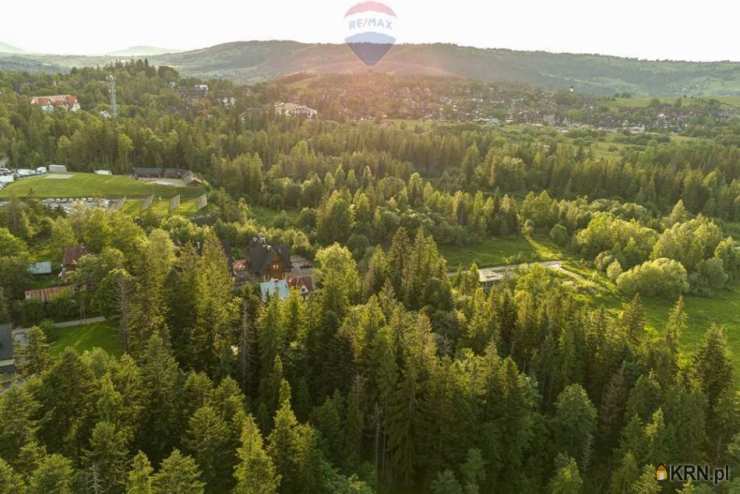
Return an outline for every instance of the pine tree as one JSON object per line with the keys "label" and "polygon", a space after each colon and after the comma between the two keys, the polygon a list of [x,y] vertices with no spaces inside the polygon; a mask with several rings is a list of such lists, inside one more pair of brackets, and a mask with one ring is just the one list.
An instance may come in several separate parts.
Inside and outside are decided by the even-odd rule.
{"label": "pine tree", "polygon": [[91,370],[74,350],[68,348],[54,363],[52,367],[42,375],[41,383],[36,395],[44,414],[44,419],[40,424],[38,435],[40,443],[48,447],[50,451],[60,451],[72,457],[78,454],[94,424],[93,416],[95,392],[95,380]]}
{"label": "pine tree", "polygon": [[464,484],[465,494],[478,494],[480,486],[485,479],[485,462],[479,449],[469,449],[467,455],[465,463],[460,468]]}
{"label": "pine tree", "polygon": [[343,452],[344,464],[351,469],[355,468],[359,463],[363,456],[363,438],[365,423],[364,411],[362,407],[364,400],[364,392],[363,379],[358,374],[353,381],[350,391],[347,397],[346,415],[345,438]]}
{"label": "pine tree", "polygon": [[21,476],[13,470],[13,469],[4,459],[0,457],[0,494],[22,494],[25,490],[25,485]]}
{"label": "pine tree", "polygon": [[588,467],[596,424],[596,411],[585,391],[580,385],[575,384],[566,387],[558,397],[556,404],[556,412],[553,424],[556,446],[558,450],[572,457],[577,458],[583,468]]}
{"label": "pine tree", "polygon": [[440,472],[432,483],[431,488],[431,494],[463,494],[463,489],[462,487],[451,470],[448,469]]}
{"label": "pine tree", "polygon": [[92,432],[89,448],[84,451],[83,458],[83,463],[89,474],[94,474],[97,478],[102,492],[115,492],[125,484],[126,470],[128,454],[128,434],[117,429],[113,423],[107,422],[98,422]]}
{"label": "pine tree", "polygon": [[662,489],[660,484],[657,482],[655,474],[656,469],[655,466],[649,464],[644,466],[641,474],[638,480],[632,486],[631,492],[635,494],[656,494],[660,493]]}
{"label": "pine tree", "polygon": [[725,391],[733,386],[733,371],[731,362],[728,355],[727,344],[724,327],[713,325],[706,333],[702,344],[694,358],[694,364],[702,389],[707,396],[710,413],[717,404],[721,396]]}
{"label": "pine tree", "polygon": [[36,432],[38,427],[36,417],[40,405],[32,396],[27,386],[13,385],[0,396],[0,456],[14,466],[16,461],[24,446],[35,440]]}
{"label": "pine tree", "polygon": [[142,256],[139,261],[136,274],[139,282],[135,294],[135,299],[132,303],[128,334],[129,344],[132,353],[136,355],[144,349],[151,335],[157,333],[165,340],[170,339],[166,323],[164,283],[175,259],[174,250],[174,245],[167,232],[155,229],[150,234]]}
{"label": "pine tree", "polygon": [[74,469],[70,460],[58,454],[54,454],[43,458],[38,466],[31,475],[28,482],[27,494],[73,494],[74,490]]}
{"label": "pine tree", "polygon": [[297,477],[297,460],[295,452],[295,444],[298,424],[290,404],[290,400],[286,399],[282,403],[275,416],[273,429],[268,438],[268,452],[274,463],[276,469],[281,478],[281,492],[288,494],[299,492],[300,488]]}
{"label": "pine tree", "polygon": [[617,469],[612,474],[610,484],[610,494],[621,494],[630,492],[632,487],[639,478],[640,476],[640,470],[634,455],[633,453],[628,451],[622,459]]}
{"label": "pine tree", "polygon": [[153,469],[147,457],[143,452],[140,452],[133,458],[131,468],[129,471],[126,486],[126,494],[154,494],[153,481],[152,477]]}
{"label": "pine tree", "polygon": [[638,347],[644,335],[644,311],[640,299],[639,293],[634,296],[634,297],[630,303],[624,306],[620,319],[623,328],[630,342],[631,342]]}
{"label": "pine tree", "polygon": [[140,364],[142,384],[146,392],[144,399],[146,406],[142,414],[138,437],[136,443],[141,450],[146,451],[153,460],[157,461],[165,457],[176,437],[180,413],[178,395],[178,382],[180,378],[180,371],[174,358],[165,345],[161,337],[155,333],[150,338],[142,355]]}
{"label": "pine tree", "polygon": [[234,477],[237,483],[233,494],[277,494],[281,478],[277,473],[271,457],[265,452],[262,436],[253,418],[249,415],[244,423],[241,440],[242,444],[238,452],[240,460],[234,471]]}
{"label": "pine tree", "polygon": [[574,459],[560,454],[556,460],[556,465],[557,469],[555,477],[550,481],[549,488],[549,492],[553,494],[578,494],[582,492],[583,486],[583,481],[581,477],[578,465]]}
{"label": "pine tree", "polygon": [[182,454],[179,450],[175,449],[162,463],[160,469],[152,478],[152,484],[156,494],[203,494],[205,491],[205,484],[201,480],[201,474],[196,463],[193,458]]}
{"label": "pine tree", "polygon": [[212,376],[226,376],[234,363],[231,346],[237,343],[232,328],[237,319],[238,305],[231,297],[233,285],[224,251],[220,241],[213,230],[208,229],[205,235],[202,252],[197,267],[197,277],[198,293],[196,301],[196,319],[191,340],[191,354],[194,359],[193,363],[196,368],[209,371]]}
{"label": "pine tree", "polygon": [[216,413],[214,409],[209,406],[203,406],[196,411],[189,420],[185,440],[186,446],[203,474],[203,479],[207,486],[207,492],[224,492],[229,490],[233,465],[230,453],[231,442],[230,431],[224,419]]}
{"label": "pine tree", "polygon": [[622,429],[624,420],[624,408],[627,397],[627,392],[623,366],[618,372],[613,375],[604,393],[599,412],[599,428],[605,450],[610,450],[616,443],[619,433]]}
{"label": "pine tree", "polygon": [[666,333],[665,340],[667,346],[673,355],[677,356],[679,352],[679,345],[681,336],[685,333],[688,327],[688,318],[685,312],[685,309],[683,296],[680,296],[670,313],[665,328],[666,328],[665,333]]}
{"label": "pine tree", "polygon": [[16,358],[18,366],[19,373],[23,376],[27,377],[35,374],[39,374],[48,369],[51,364],[51,359],[46,336],[42,329],[37,326],[33,326],[29,331],[27,335],[28,339],[27,343],[21,347]]}

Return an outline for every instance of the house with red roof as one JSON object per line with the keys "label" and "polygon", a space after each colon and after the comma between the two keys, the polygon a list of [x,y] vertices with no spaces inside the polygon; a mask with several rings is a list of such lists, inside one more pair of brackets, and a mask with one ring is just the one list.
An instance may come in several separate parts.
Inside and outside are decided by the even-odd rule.
{"label": "house with red roof", "polygon": [[50,96],[36,96],[32,98],[31,103],[33,105],[41,107],[42,111],[51,112],[58,108],[73,112],[79,111],[81,109],[77,97],[72,95],[54,95]]}

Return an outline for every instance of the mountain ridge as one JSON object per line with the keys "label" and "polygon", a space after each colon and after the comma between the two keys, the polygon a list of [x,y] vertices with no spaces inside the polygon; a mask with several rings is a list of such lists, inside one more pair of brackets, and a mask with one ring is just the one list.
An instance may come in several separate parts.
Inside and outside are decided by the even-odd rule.
{"label": "mountain ridge", "polygon": [[553,89],[573,88],[587,93],[610,95],[620,91],[639,95],[740,95],[740,62],[653,61],[605,55],[557,53],[542,51],[521,51],[502,48],[474,48],[445,43],[395,45],[376,66],[366,67],[345,44],[314,44],[281,40],[231,42],[191,51],[154,57],[152,62],[169,64],[188,75],[223,77],[240,82],[252,82],[267,80],[297,72],[324,73],[377,71],[397,74],[442,75],[493,82],[524,82]]}
{"label": "mountain ridge", "polygon": [[13,55],[12,64],[0,56],[0,68],[26,65],[32,67],[40,63],[43,70],[68,70],[74,67],[105,65],[123,57],[133,58],[146,56],[152,64],[173,66],[184,75],[202,78],[224,78],[239,83],[258,83],[301,72],[320,74],[381,72],[396,75],[444,76],[491,82],[524,83],[552,90],[573,89],[582,93],[605,96],[628,93],[637,96],[740,96],[740,62],[705,62],[650,60],[593,54],[555,53],[544,51],[522,51],[503,48],[474,48],[446,43],[400,44],[393,47],[377,65],[370,67],[363,64],[346,44],[304,43],[288,40],[271,41],[236,41],[193,50],[152,55],[131,55],[97,56],[22,54]]}

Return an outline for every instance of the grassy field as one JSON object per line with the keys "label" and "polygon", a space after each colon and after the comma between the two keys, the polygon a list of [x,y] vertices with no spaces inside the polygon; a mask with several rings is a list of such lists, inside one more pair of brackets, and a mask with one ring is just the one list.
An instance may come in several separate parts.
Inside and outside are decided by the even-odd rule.
{"label": "grassy field", "polygon": [[295,210],[277,210],[255,205],[250,205],[249,207],[251,215],[258,224],[269,227],[275,226],[276,220],[278,220],[284,215],[291,224],[298,216],[299,212]]}
{"label": "grassy field", "polygon": [[53,328],[49,337],[51,345],[51,354],[56,355],[61,354],[66,348],[71,347],[79,352],[83,352],[98,347],[103,349],[113,355],[120,355],[122,351],[118,332],[107,322],[64,328]]}
{"label": "grassy field", "polygon": [[127,176],[107,176],[88,173],[72,173],[70,178],[52,178],[60,175],[49,175],[26,178],[17,181],[0,191],[0,198],[7,198],[14,194],[18,197],[54,198],[101,197],[106,198],[129,197],[145,197],[151,195],[167,197],[171,197],[178,193],[188,197],[195,197],[204,191],[199,187],[176,187],[154,184],[137,180]]}
{"label": "grassy field", "polygon": [[[740,281],[728,289],[716,292],[712,297],[701,297],[687,294],[684,298],[685,308],[688,318],[688,330],[681,336],[681,344],[684,350],[691,353],[695,352],[703,341],[704,333],[715,323],[723,325],[726,331],[728,345],[737,376],[740,376]],[[581,276],[587,284],[579,295],[585,303],[595,306],[604,306],[616,315],[630,299],[617,291],[616,286],[600,273],[592,269],[584,267],[573,262],[566,263],[566,269]],[[676,301],[659,298],[642,297],[641,301],[645,310],[646,326],[662,335],[665,330],[665,322]],[[738,389],[740,389],[740,380],[737,381]]]}
{"label": "grassy field", "polygon": [[[624,304],[632,299],[619,293],[615,285],[602,274],[564,252],[543,236],[530,239],[519,236],[496,239],[488,239],[473,245],[460,247],[452,246],[441,246],[440,250],[447,259],[450,272],[461,266],[465,268],[475,261],[479,267],[486,267],[524,262],[550,260],[564,260],[567,273],[563,273],[563,279],[576,283],[579,297],[584,303],[597,307],[606,307],[614,315],[618,314]],[[740,376],[740,281],[729,289],[718,292],[712,297],[685,296],[685,306],[688,317],[688,330],[682,335],[681,344],[685,351],[692,353],[697,350],[703,339],[704,334],[712,324],[717,323],[725,327],[732,360],[738,376]],[[661,335],[665,330],[665,322],[676,300],[642,297],[647,327]]]}
{"label": "grassy field", "polygon": [[536,237],[528,239],[521,236],[511,236],[513,237],[493,238],[487,239],[475,244],[464,246],[440,246],[440,252],[447,260],[449,269],[453,271],[461,267],[466,269],[474,262],[480,267],[489,267],[526,262],[563,259],[562,254],[558,247],[544,237]]}

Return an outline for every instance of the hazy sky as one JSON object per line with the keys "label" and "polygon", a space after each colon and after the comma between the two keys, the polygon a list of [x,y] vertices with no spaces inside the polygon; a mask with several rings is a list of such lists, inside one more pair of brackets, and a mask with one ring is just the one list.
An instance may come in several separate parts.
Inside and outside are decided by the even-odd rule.
{"label": "hazy sky", "polygon": [[[451,42],[463,45],[562,52],[597,53],[653,59],[712,60],[740,60],[740,3],[733,0],[559,0],[457,0],[445,2],[406,0],[384,1],[399,15],[394,29],[400,42]],[[230,41],[261,39],[291,39],[309,42],[342,42],[344,35],[343,14],[356,2],[339,0],[290,1],[218,0],[96,0],[0,0],[0,40],[28,51],[57,53],[98,54],[137,45],[149,45],[179,49],[193,49]]]}

